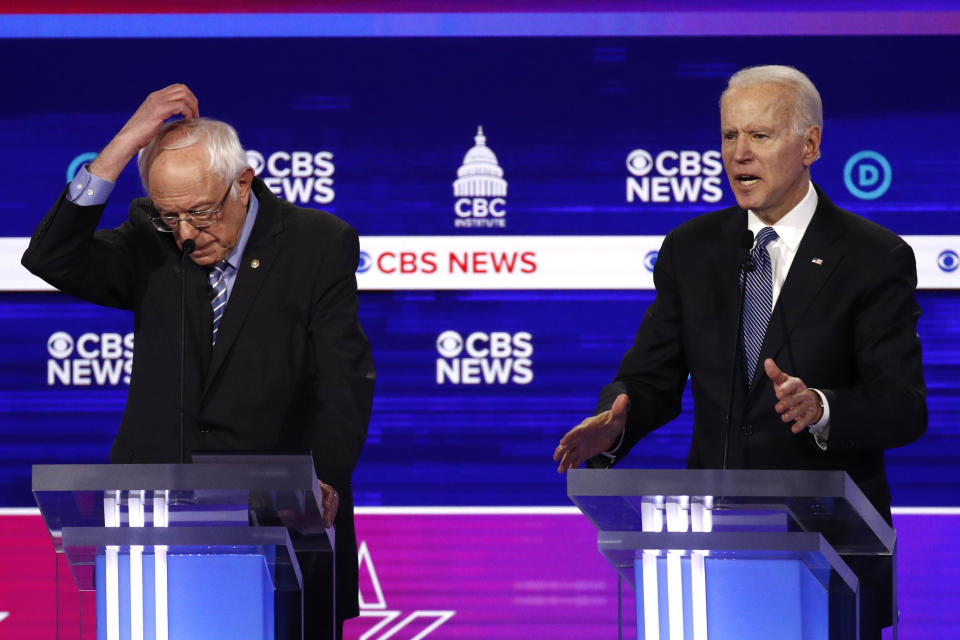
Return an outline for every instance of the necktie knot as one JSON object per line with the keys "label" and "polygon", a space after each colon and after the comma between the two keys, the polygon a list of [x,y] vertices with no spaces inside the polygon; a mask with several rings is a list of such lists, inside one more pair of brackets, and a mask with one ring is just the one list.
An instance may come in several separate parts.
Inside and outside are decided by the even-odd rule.
{"label": "necktie knot", "polygon": [[767,245],[779,237],[773,227],[767,226],[758,232],[754,251],[765,250]]}

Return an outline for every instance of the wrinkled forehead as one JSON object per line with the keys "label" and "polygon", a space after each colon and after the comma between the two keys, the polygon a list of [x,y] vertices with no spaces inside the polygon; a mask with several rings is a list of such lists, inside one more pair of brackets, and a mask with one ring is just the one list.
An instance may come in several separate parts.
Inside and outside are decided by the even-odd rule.
{"label": "wrinkled forehead", "polygon": [[176,149],[164,149],[157,154],[150,166],[147,178],[150,196],[158,197],[173,192],[205,191],[219,185],[220,179],[210,171],[206,152],[201,145],[196,144]]}
{"label": "wrinkled forehead", "polygon": [[790,88],[780,84],[769,83],[731,89],[725,94],[721,103],[721,123],[723,127],[739,127],[761,123],[769,125],[778,124],[789,121],[795,109],[795,97]]}

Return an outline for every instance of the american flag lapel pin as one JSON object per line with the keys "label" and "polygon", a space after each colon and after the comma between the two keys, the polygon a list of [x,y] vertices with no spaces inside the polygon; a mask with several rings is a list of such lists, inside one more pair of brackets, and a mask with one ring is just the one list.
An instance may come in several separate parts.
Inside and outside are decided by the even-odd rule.
{"label": "american flag lapel pin", "polygon": [[822,266],[823,262],[824,261],[820,258],[814,258],[810,261],[815,265]]}

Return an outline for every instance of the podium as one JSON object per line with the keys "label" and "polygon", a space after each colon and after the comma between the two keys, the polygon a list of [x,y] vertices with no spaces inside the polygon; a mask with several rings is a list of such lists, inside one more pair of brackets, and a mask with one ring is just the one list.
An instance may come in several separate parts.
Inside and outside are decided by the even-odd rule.
{"label": "podium", "polygon": [[[842,556],[896,556],[896,534],[844,471],[717,470],[578,470],[568,471],[568,496],[598,529],[598,550],[636,592],[638,640],[777,639],[782,640],[857,639],[859,631],[858,608],[861,584]],[[894,557],[894,599],[896,576]]]}
{"label": "podium", "polygon": [[66,557],[75,586],[82,591],[96,590],[97,640],[273,639],[302,637],[302,579],[290,531],[305,535],[311,550],[333,550],[333,529],[324,529],[321,516],[321,492],[310,455],[194,455],[194,464],[54,465],[33,466],[33,492],[58,554]]}

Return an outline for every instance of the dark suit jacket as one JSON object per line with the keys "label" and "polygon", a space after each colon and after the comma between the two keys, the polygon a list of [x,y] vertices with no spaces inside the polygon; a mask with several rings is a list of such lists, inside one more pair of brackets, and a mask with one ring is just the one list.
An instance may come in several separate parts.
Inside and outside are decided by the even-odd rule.
{"label": "dark suit jacket", "polygon": [[[211,313],[206,269],[186,259],[184,432],[186,457],[194,450],[312,451],[318,477],[338,490],[341,503],[337,517],[338,607],[341,618],[357,614],[357,568],[351,476],[366,436],[375,377],[370,347],[357,318],[358,305],[355,274],[359,251],[357,234],[349,225],[327,213],[298,208],[275,197],[261,181],[255,179],[253,191],[259,201],[258,214],[221,324],[215,349],[211,349]],[[109,458],[114,463],[176,462],[180,460],[178,419],[180,254],[171,235],[155,231],[147,219],[148,199],[137,199],[131,203],[129,219],[116,229],[95,231],[104,207],[78,207],[61,197],[36,230],[22,261],[29,270],[61,290],[91,302],[134,311],[135,354],[126,409]]]}
{"label": "dark suit jacket", "polygon": [[[845,469],[889,522],[890,495],[883,462],[883,450],[912,442],[926,430],[927,417],[920,345],[915,328],[920,311],[915,299],[916,269],[912,249],[892,232],[833,205],[818,187],[819,204],[799,246],[768,325],[753,383],[748,390],[738,365],[727,468],[780,469]],[[694,431],[687,465],[692,468],[720,468],[723,463],[726,417],[738,326],[737,314],[741,239],[746,228],[746,211],[733,207],[693,219],[667,234],[654,268],[657,296],[646,312],[632,348],[625,354],[615,381],[602,390],[598,410],[608,410],[617,394],[626,392],[631,400],[624,442],[617,454],[618,460],[643,436],[679,414],[681,394],[689,373],[694,401]],[[782,370],[823,391],[830,404],[829,450],[822,451],[808,432],[793,434],[775,411],[776,397],[761,363],[769,356]]]}

